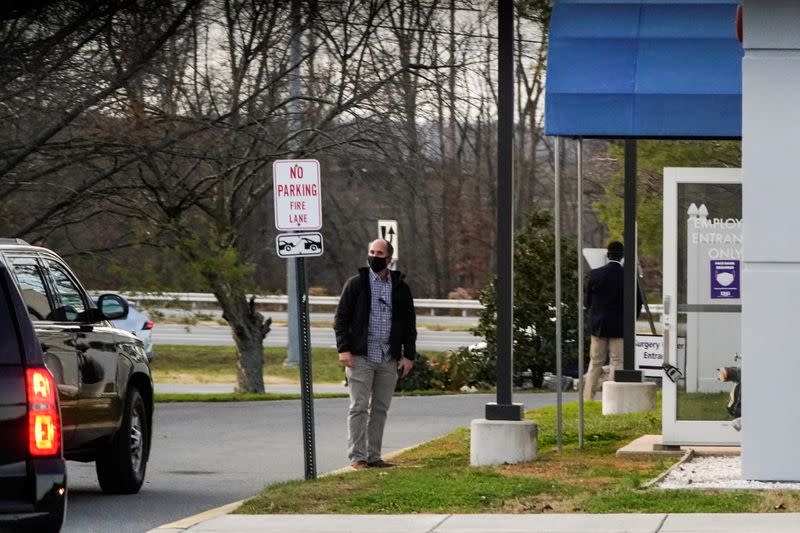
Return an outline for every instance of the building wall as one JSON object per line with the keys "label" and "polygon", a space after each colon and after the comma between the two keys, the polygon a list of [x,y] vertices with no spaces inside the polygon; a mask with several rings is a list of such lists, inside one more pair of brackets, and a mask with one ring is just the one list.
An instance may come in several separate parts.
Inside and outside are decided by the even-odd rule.
{"label": "building wall", "polygon": [[796,309],[800,301],[800,212],[797,208],[800,197],[800,158],[798,151],[800,132],[800,3],[795,0],[749,0],[744,3],[745,55],[743,62],[743,207],[744,230],[742,316],[743,384],[742,474],[745,479],[770,480],[800,480],[800,455],[797,451],[800,440],[800,385],[800,339]]}

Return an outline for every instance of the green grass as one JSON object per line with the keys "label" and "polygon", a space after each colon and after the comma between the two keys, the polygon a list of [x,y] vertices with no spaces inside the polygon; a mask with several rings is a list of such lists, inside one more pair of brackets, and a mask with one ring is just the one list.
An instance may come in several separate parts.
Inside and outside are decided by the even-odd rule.
{"label": "green grass", "polygon": [[[266,393],[262,394],[248,393],[155,393],[154,398],[155,402],[160,403],[189,402],[238,402],[261,401],[292,400],[297,400],[301,398],[301,394],[291,393]],[[344,398],[349,396],[343,393],[315,393],[313,397],[317,399],[326,398]]]}
{"label": "green grass", "polygon": [[555,448],[555,407],[543,408],[527,413],[526,417],[537,421],[539,432],[539,457],[528,464],[475,468],[469,466],[469,430],[461,429],[408,451],[393,459],[398,465],[396,469],[347,472],[309,481],[293,481],[270,486],[242,506],[237,514],[278,513],[535,513],[541,512],[574,513],[770,512],[774,509],[800,511],[800,493],[789,491],[735,491],[642,489],[643,485],[667,469],[675,459],[632,459],[615,457],[616,450],[642,434],[661,433],[660,407],[653,413],[602,416],[600,402],[587,402],[585,408],[585,446],[582,450],[577,447],[577,404],[564,405],[564,452],[560,456]]}
{"label": "green grass", "polygon": [[[300,393],[266,393],[262,394],[254,393],[157,393],[153,396],[156,403],[195,402],[235,402],[258,401],[295,400],[301,399]],[[453,392],[439,391],[404,391],[393,394],[397,397],[436,396],[458,394]],[[350,396],[346,393],[314,393],[314,398],[318,399],[329,398],[346,398]]]}
{"label": "green grass", "polygon": [[324,477],[309,483],[290,482],[274,485],[255,498],[247,501],[237,512],[244,514],[267,513],[417,513],[474,512],[478,510],[500,509],[506,501],[517,499],[532,493],[539,493],[552,487],[552,482],[533,478],[510,480],[500,472],[489,469],[473,469],[465,463],[461,454],[450,453],[446,448],[452,446],[468,446],[469,436],[467,430],[458,430],[442,443],[422,445],[430,452],[419,464],[390,470],[377,471],[363,471]]}
{"label": "green grass", "polygon": [[[154,310],[148,310],[152,317],[160,323],[171,324],[196,325],[202,322],[209,322],[224,326],[230,325],[227,321],[209,313],[197,312],[193,314],[176,316],[165,316],[162,314],[153,315]],[[419,322],[416,327],[421,330],[438,331],[469,331],[475,326],[469,323],[435,323]],[[320,328],[333,328],[333,320],[314,320],[309,323],[309,327]],[[287,320],[283,319],[273,319],[272,326],[287,327]]]}
{"label": "green grass", "polygon": [[[318,320],[316,321],[310,321],[309,326],[313,328],[333,328],[333,320]],[[286,327],[288,323],[287,320],[274,319],[272,322],[272,326],[277,326]],[[219,325],[228,325],[227,321],[221,320]]]}
{"label": "green grass", "polygon": [[726,407],[729,401],[729,392],[709,393],[687,393],[682,391],[678,391],[677,398],[677,416],[678,420],[732,420],[733,418],[727,411]]}
{"label": "green grass", "polygon": [[[234,346],[198,346],[176,345],[155,345],[156,356],[151,366],[155,379],[164,381],[179,375],[203,375],[202,382],[235,378],[236,360],[236,351]],[[342,381],[345,373],[338,361],[338,356],[335,349],[315,348],[312,351],[312,368],[314,381],[321,383],[325,382],[329,383]],[[299,381],[299,368],[283,366],[287,353],[285,348],[271,347],[264,349],[265,360],[264,375],[282,378]]]}
{"label": "green grass", "polygon": [[660,490],[637,491],[623,490],[613,491],[590,500],[584,509],[588,513],[732,513],[751,511],[758,502],[760,498],[758,493],[741,491]]}
{"label": "green grass", "polygon": [[[154,345],[156,356],[151,365],[155,381],[175,381],[198,382],[231,381],[235,379],[236,359],[236,351],[234,346]],[[338,383],[344,380],[344,370],[338,360],[338,352],[332,348],[312,348],[312,375],[314,383]],[[285,367],[283,364],[287,356],[286,348],[267,346],[264,350],[265,359],[264,372],[265,377],[281,378],[289,382],[299,382],[299,370],[295,367]],[[421,352],[430,357],[442,357],[446,352]]]}
{"label": "green grass", "polygon": [[[586,444],[586,453],[605,453],[616,450],[620,443],[625,443],[644,434],[660,434],[661,428],[660,403],[655,411],[622,415],[602,416],[602,403],[598,401],[584,402],[584,436]],[[526,418],[536,420],[539,430],[539,447],[543,450],[554,449],[556,442],[556,409],[553,407],[534,410],[526,413]],[[563,442],[568,446],[574,446],[577,450],[578,430],[578,407],[575,401],[563,406]]]}

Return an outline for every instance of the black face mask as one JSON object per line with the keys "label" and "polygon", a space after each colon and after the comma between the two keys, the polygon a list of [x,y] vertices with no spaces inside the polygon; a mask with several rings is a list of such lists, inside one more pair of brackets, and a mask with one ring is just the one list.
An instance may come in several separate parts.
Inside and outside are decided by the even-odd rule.
{"label": "black face mask", "polygon": [[377,273],[385,269],[387,265],[387,258],[385,257],[372,256],[368,256],[367,260],[371,270]]}

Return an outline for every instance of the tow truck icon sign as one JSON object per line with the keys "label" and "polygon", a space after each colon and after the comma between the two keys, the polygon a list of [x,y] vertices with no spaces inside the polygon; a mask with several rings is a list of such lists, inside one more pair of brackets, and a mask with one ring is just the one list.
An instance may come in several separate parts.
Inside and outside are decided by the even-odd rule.
{"label": "tow truck icon sign", "polygon": [[292,257],[313,257],[323,255],[324,248],[322,235],[317,232],[312,233],[301,233],[279,234],[276,238],[276,250],[279,257],[287,258]]}

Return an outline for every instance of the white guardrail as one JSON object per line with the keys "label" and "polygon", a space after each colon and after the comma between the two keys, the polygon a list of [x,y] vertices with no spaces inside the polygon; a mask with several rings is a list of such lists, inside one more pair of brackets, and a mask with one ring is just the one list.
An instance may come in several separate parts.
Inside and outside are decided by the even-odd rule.
{"label": "white guardrail", "polygon": [[[217,305],[217,298],[211,293],[168,292],[160,293],[120,292],[123,296],[132,301],[162,302],[179,302],[196,308],[198,304],[209,305]],[[429,299],[421,298],[414,300],[415,306],[418,310],[427,309],[431,316],[435,316],[437,310],[458,310],[462,316],[468,316],[469,311],[478,311],[484,308],[478,300],[464,299]],[[288,306],[288,297],[284,295],[271,295],[261,296],[255,295],[255,303],[265,305],[275,305],[283,307]],[[309,296],[309,306],[324,307],[335,307],[339,300],[339,296]],[[664,307],[660,304],[648,306],[652,314],[660,316]],[[646,319],[643,315],[640,319]]]}

